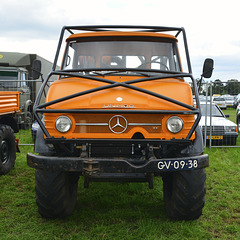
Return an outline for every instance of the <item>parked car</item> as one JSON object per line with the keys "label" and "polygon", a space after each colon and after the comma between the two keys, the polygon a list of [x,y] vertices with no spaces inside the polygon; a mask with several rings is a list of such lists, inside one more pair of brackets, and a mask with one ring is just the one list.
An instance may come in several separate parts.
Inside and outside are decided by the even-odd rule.
{"label": "parked car", "polygon": [[220,96],[218,97],[214,97],[213,99],[213,103],[217,104],[221,109],[227,109],[227,104],[225,98],[224,98]]}
{"label": "parked car", "polygon": [[[238,135],[237,125],[231,121],[227,119],[228,115],[224,115],[219,106],[215,104],[210,105],[212,104],[201,103],[201,108],[202,116],[199,124],[201,128],[204,140],[206,138],[208,143],[211,134],[212,144],[215,145],[236,145],[236,143]],[[212,117],[210,122],[210,113]],[[210,112],[210,106],[212,106],[211,110]],[[206,130],[205,131],[205,126],[207,126]],[[211,129],[210,127],[211,124]]]}
{"label": "parked car", "polygon": [[236,113],[236,120],[238,128],[238,132],[240,133],[240,105],[238,105]]}
{"label": "parked car", "polygon": [[240,94],[236,95],[238,96],[235,96],[234,100],[233,107],[236,109],[239,104],[240,100]]}
{"label": "parked car", "polygon": [[234,100],[234,96],[228,95],[226,95],[221,97],[224,97],[226,102],[227,106],[228,107],[232,108],[233,106]]}
{"label": "parked car", "polygon": [[210,96],[208,96],[200,95],[199,98],[201,102],[210,102]]}

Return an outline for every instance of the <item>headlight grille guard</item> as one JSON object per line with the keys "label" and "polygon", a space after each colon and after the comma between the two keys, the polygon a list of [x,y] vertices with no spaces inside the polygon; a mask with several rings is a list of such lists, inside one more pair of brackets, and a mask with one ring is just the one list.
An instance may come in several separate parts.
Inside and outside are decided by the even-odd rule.
{"label": "headlight grille guard", "polygon": [[[164,74],[132,80],[127,81],[123,82],[118,82],[111,80],[93,76],[83,75],[62,70],[59,71],[52,71],[47,77],[44,81],[38,93],[34,106],[33,111],[36,119],[47,138],[51,138],[51,137],[41,120],[40,114],[47,113],[79,113],[83,114],[96,113],[105,113],[122,114],[126,113],[137,114],[177,114],[190,115],[194,114],[197,116],[194,123],[187,136],[185,140],[190,140],[190,139],[196,128],[200,120],[201,116],[199,96],[198,94],[196,82],[191,73],[184,73]],[[183,107],[187,109],[187,110],[133,110],[93,109],[46,109],[48,106],[81,96],[100,91],[117,87],[124,87],[130,89],[153,96],[157,98],[162,99]],[[195,96],[196,103],[196,107],[192,106],[160,94],[138,87],[131,85],[137,83],[158,80],[171,78],[190,78],[192,82],[193,91]],[[40,104],[41,99],[47,85],[48,81],[52,75],[83,78],[95,81],[101,82],[108,83],[108,85],[98,87],[66,96],[46,103]],[[88,69],[81,69],[82,72],[87,71],[91,71]],[[120,69],[112,69],[116,71]],[[130,71],[132,69],[125,69]],[[106,69],[102,69],[103,71]]]}

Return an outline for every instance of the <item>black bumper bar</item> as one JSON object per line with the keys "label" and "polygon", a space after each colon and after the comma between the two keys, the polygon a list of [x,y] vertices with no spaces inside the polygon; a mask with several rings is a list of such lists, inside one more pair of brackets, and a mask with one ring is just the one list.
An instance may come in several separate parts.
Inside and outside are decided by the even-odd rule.
{"label": "black bumper bar", "polygon": [[158,173],[170,171],[190,170],[204,168],[209,166],[209,160],[207,154],[196,156],[177,158],[170,158],[158,159],[154,158],[149,160],[145,163],[140,165],[132,164],[126,159],[116,159],[96,158],[64,157],[42,156],[36,155],[28,152],[27,157],[27,162],[29,166],[38,169],[42,169],[52,171],[61,171],[80,172],[89,173],[89,174],[98,172],[101,173]]}

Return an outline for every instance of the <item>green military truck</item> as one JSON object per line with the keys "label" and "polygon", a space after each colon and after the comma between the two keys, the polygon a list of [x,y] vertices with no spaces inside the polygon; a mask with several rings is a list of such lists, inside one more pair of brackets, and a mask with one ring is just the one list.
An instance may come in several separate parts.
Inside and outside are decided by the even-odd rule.
{"label": "green military truck", "polygon": [[45,76],[51,71],[52,63],[36,54],[28,54],[16,52],[0,52],[0,91],[20,91],[19,100],[19,104],[21,112],[18,115],[18,123],[21,129],[26,129],[30,128],[32,122],[33,114],[32,116],[33,105],[38,91],[41,85],[42,81],[41,76],[33,81],[32,68],[33,61],[37,59],[41,61],[42,67],[42,74]]}

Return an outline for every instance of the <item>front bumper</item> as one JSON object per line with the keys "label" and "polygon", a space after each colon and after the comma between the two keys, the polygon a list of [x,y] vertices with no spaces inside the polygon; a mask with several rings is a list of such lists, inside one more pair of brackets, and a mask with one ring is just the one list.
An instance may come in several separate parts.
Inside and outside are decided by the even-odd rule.
{"label": "front bumper", "polygon": [[126,159],[120,158],[115,159],[101,158],[90,158],[70,157],[66,157],[44,156],[27,153],[27,162],[29,166],[37,169],[41,169],[49,171],[61,171],[78,172],[91,174],[92,173],[151,173],[160,174],[161,172],[176,171],[188,170],[199,169],[209,166],[209,159],[207,154],[196,156],[176,158],[167,158],[159,159],[153,158],[142,164],[137,165],[130,162]]}

